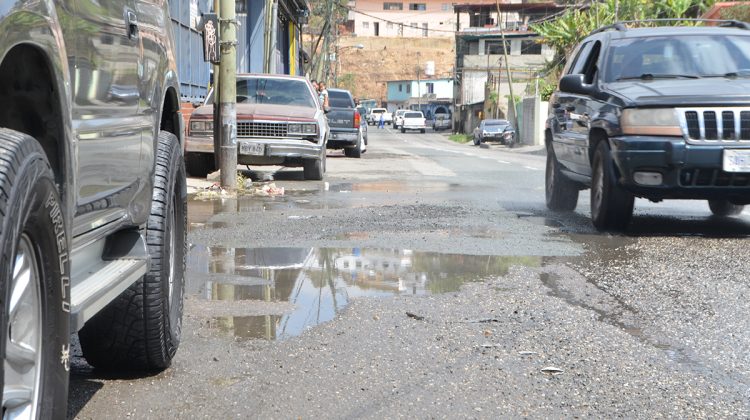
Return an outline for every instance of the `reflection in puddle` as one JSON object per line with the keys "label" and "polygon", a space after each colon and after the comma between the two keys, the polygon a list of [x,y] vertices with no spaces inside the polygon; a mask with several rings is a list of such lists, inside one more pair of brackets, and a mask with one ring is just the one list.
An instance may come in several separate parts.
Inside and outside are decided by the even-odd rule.
{"label": "reflection in puddle", "polygon": [[[337,249],[327,248],[226,248],[195,245],[191,248],[188,259],[188,290],[198,293],[204,299],[224,301],[288,301],[296,306],[292,312],[279,316],[222,317],[213,320],[215,327],[243,339],[257,338],[282,339],[297,335],[312,326],[331,320],[355,297],[378,297],[400,295],[423,295],[457,291],[462,284],[492,276],[504,276],[512,265],[541,266],[541,257],[511,257],[426,253],[407,250],[346,248]],[[248,280],[241,283],[238,278]]]}

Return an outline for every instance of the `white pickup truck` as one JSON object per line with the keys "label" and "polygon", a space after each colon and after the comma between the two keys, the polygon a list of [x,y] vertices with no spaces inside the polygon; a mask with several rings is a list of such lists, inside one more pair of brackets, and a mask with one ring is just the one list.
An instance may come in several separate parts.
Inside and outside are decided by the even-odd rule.
{"label": "white pickup truck", "polygon": [[384,123],[388,124],[392,124],[393,121],[392,114],[384,108],[373,108],[370,112],[367,119],[369,125],[377,125],[379,122],[382,113],[383,116]]}

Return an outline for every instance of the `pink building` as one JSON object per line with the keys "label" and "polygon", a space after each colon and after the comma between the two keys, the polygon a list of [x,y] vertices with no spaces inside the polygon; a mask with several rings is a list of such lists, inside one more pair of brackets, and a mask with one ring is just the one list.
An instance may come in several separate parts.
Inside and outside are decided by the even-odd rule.
{"label": "pink building", "polygon": [[[454,0],[409,0],[405,1],[383,0],[349,0],[349,7],[354,10],[349,12],[349,25],[357,36],[372,37],[453,37],[458,28],[457,23],[458,16],[454,11]],[[465,27],[469,25],[469,17],[464,14],[461,18],[460,27]],[[495,4],[495,0],[473,0],[472,4],[482,3]]]}

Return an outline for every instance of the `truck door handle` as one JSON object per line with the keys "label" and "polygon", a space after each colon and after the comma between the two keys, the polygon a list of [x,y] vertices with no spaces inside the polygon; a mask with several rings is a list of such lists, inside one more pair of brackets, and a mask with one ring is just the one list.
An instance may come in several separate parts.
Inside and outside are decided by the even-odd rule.
{"label": "truck door handle", "polygon": [[127,22],[128,36],[130,39],[134,39],[138,37],[138,22],[137,15],[132,11],[128,10],[126,13],[127,19],[126,17]]}

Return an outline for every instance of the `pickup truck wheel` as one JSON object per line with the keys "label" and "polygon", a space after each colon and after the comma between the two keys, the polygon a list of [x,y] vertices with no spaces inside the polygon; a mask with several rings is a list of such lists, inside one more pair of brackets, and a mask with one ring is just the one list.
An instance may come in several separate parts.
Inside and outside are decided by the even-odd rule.
{"label": "pickup truck wheel", "polygon": [[426,129],[422,129],[421,128],[420,133],[424,134],[426,131]]}
{"label": "pickup truck wheel", "polygon": [[607,142],[605,140],[600,142],[596,150],[593,161],[593,173],[591,197],[590,201],[592,222],[599,231],[608,230],[620,231],[625,229],[629,223],[632,216],[634,204],[634,196],[620,187],[617,183],[614,164],[612,160]]}
{"label": "pickup truck wheel", "polygon": [[708,200],[708,204],[711,211],[715,216],[725,217],[728,216],[734,216],[739,214],[744,210],[744,205],[737,205],[732,203],[727,200]]}
{"label": "pickup truck wheel", "polygon": [[3,358],[2,369],[3,388],[2,407],[3,418],[51,418],[66,412],[69,374],[70,267],[68,255],[68,231],[53,173],[43,150],[37,141],[31,137],[8,129],[0,129],[0,226],[0,280],[2,287],[3,310],[0,317],[4,339],[0,341],[0,352]]}
{"label": "pickup truck wheel", "polygon": [[183,308],[185,259],[186,255],[186,231],[187,199],[184,163],[178,140],[173,134],[163,131],[159,134],[151,212],[146,227],[146,238],[151,261],[149,272],[85,324],[79,335],[84,356],[92,366],[105,370],[128,371],[161,371],[169,366],[180,342]]}
{"label": "pickup truck wheel", "polygon": [[363,140],[362,140],[361,136],[358,136],[358,141],[356,146],[352,148],[346,148],[344,149],[345,155],[346,157],[357,158],[361,158]]}
{"label": "pickup truck wheel", "polygon": [[322,180],[325,169],[325,152],[320,158],[316,159],[305,160],[303,163],[303,175],[304,179],[309,180]]}
{"label": "pickup truck wheel", "polygon": [[188,174],[195,177],[205,178],[210,173],[217,169],[215,163],[213,154],[205,153],[186,153],[185,158],[185,163]]}
{"label": "pickup truck wheel", "polygon": [[550,144],[547,151],[547,157],[545,177],[545,195],[547,208],[554,211],[573,211],[578,203],[579,191],[575,184],[562,174],[559,163],[556,158],[553,147]]}

